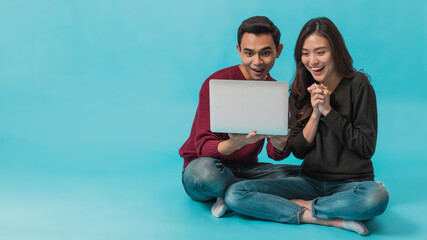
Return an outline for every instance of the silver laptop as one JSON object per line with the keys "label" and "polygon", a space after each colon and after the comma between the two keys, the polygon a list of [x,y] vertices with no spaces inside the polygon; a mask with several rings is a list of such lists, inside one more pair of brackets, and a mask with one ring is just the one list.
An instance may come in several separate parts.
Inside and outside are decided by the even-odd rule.
{"label": "silver laptop", "polygon": [[229,133],[248,133],[256,129],[257,134],[278,135],[286,135],[288,131],[288,92],[289,86],[287,82],[264,81],[242,80],[210,80],[209,86],[210,102],[210,127],[212,132]]}

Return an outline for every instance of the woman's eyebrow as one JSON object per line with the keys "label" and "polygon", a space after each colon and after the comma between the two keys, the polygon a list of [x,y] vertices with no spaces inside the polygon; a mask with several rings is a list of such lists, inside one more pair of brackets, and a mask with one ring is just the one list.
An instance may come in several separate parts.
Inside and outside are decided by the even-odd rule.
{"label": "woman's eyebrow", "polygon": [[[327,49],[328,48],[323,46],[321,47],[315,48],[314,51],[323,50],[323,49]],[[304,51],[309,51],[309,49],[303,48],[301,49]]]}

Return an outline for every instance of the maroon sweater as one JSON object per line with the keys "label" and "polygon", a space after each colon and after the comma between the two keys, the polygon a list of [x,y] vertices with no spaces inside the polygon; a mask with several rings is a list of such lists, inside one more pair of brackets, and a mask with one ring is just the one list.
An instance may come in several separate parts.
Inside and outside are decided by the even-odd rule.
{"label": "maroon sweater", "polygon": [[[229,155],[224,155],[218,152],[217,146],[222,141],[230,139],[227,133],[214,133],[210,131],[209,91],[209,82],[211,79],[246,80],[243,74],[237,65],[217,71],[208,78],[202,85],[199,95],[199,103],[196,114],[189,137],[179,151],[180,156],[184,158],[184,168],[193,160],[202,157],[210,157],[218,159],[224,162],[236,162],[248,164],[253,164],[258,162],[258,156],[262,149],[264,144],[264,139],[252,144],[247,145]],[[269,140],[267,142],[267,153],[269,157],[275,160],[282,160],[290,155],[290,149],[288,146],[283,153],[277,153]],[[268,74],[266,81],[277,81]]]}

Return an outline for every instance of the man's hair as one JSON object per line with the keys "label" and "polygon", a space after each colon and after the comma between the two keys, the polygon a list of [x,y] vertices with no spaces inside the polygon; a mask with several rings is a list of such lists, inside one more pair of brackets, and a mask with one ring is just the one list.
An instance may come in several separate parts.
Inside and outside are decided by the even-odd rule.
{"label": "man's hair", "polygon": [[251,33],[257,35],[266,34],[270,34],[272,35],[275,46],[278,47],[280,43],[280,37],[281,35],[279,29],[275,26],[271,20],[264,16],[254,16],[243,21],[238,30],[238,44],[240,48],[242,37],[245,33]]}

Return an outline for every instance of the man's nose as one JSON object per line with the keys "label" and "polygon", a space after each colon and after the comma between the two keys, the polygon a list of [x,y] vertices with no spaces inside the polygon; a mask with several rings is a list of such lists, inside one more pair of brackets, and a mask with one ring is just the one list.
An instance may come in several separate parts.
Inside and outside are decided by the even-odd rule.
{"label": "man's nose", "polygon": [[263,62],[263,61],[262,57],[258,54],[257,53],[254,57],[254,64],[257,65],[264,63]]}

